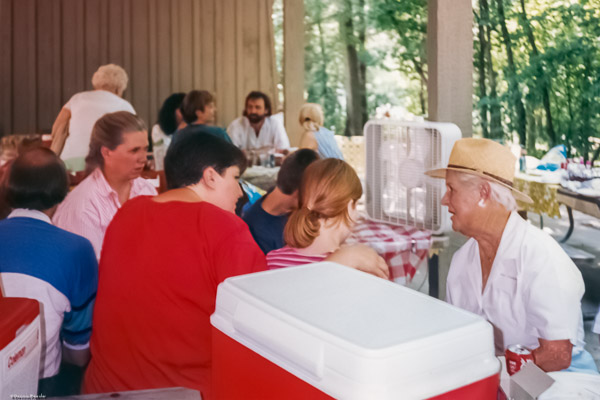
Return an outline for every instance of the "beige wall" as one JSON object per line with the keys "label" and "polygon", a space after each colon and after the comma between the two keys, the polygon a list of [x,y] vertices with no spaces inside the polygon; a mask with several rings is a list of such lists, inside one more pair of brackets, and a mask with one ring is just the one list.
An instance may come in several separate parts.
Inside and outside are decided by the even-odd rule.
{"label": "beige wall", "polygon": [[218,124],[225,126],[242,112],[245,95],[252,90],[263,90],[277,102],[276,90],[277,74],[275,66],[271,16],[272,0],[0,0],[0,134],[34,132],[49,130],[62,105],[76,92],[91,89],[91,76],[98,66],[110,62],[119,64],[127,70],[131,81],[124,96],[150,126],[155,123],[157,111],[164,99],[173,92],[206,89],[217,94]]}

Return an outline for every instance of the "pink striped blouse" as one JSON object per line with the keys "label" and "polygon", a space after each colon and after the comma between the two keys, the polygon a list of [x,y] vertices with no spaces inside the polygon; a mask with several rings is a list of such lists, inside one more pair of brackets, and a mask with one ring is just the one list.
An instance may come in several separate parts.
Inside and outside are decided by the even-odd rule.
{"label": "pink striped blouse", "polygon": [[[117,192],[109,185],[100,169],[96,169],[68,194],[65,200],[60,204],[52,221],[56,226],[87,238],[92,244],[99,260],[105,231],[113,217],[121,206]],[[140,177],[133,180],[129,199],[142,195],[156,195],[157,191],[150,182]]]}
{"label": "pink striped blouse", "polygon": [[267,263],[267,269],[276,269],[312,263],[321,261],[330,254],[312,255],[305,255],[298,252],[298,249],[287,246],[270,252],[266,255]]}

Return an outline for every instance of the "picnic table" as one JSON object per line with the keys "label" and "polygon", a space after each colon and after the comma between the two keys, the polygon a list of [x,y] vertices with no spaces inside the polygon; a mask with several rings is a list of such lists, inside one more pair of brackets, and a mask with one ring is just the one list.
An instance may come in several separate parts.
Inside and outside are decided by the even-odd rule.
{"label": "picnic table", "polygon": [[[514,188],[528,195],[533,200],[532,204],[517,201],[519,210],[531,212],[541,215],[545,214],[551,217],[560,217],[559,202],[557,199],[557,192],[560,186],[557,181],[547,181],[544,176],[519,173],[514,177]],[[543,221],[541,218],[541,224],[543,227]]]}
{"label": "picnic table", "polygon": [[397,283],[402,284],[410,283],[417,270],[428,255],[432,240],[431,232],[407,226],[395,226],[369,220],[365,218],[361,218],[354,227],[350,236],[346,241],[346,244],[366,244],[375,250],[378,254],[384,258],[390,269],[390,279]]}
{"label": "picnic table", "polygon": [[449,237],[444,235],[437,236],[426,230],[422,230],[408,226],[397,226],[374,221],[362,216],[358,221],[345,244],[365,244],[373,248],[386,262],[390,268],[390,279],[396,283],[405,285],[411,282],[418,269],[424,265],[427,258],[427,273],[429,288],[429,295],[439,299],[439,253],[449,245]]}
{"label": "picnic table", "polygon": [[562,243],[566,242],[570,237],[574,229],[574,220],[572,211],[573,209],[595,217],[600,219],[600,197],[596,197],[588,196],[568,190],[562,187],[557,190],[557,201],[566,206],[569,219],[569,228],[565,236],[559,241]]}

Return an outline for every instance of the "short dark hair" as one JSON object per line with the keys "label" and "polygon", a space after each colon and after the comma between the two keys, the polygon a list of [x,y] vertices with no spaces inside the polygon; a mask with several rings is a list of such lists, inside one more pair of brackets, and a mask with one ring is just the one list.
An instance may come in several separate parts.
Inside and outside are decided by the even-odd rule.
{"label": "short dark hair", "polygon": [[6,195],[8,204],[13,208],[24,208],[42,211],[49,209],[62,202],[68,193],[69,185],[68,177],[64,163],[54,152],[47,148],[37,147],[24,152],[15,159],[11,166],[7,186]]}
{"label": "short dark hair", "polygon": [[181,111],[183,118],[186,123],[190,124],[197,120],[196,110],[204,112],[205,106],[209,104],[214,102],[214,98],[212,94],[205,90],[192,90],[185,96],[181,104]]}
{"label": "short dark hair", "polygon": [[245,104],[243,114],[245,116],[247,116],[246,110],[248,103],[250,99],[263,99],[266,111],[265,115],[269,117],[272,113],[271,99],[264,93],[259,91],[251,91],[247,96],[245,100]]}
{"label": "short dark hair", "polygon": [[300,149],[288,156],[284,161],[277,176],[277,181],[276,185],[283,194],[290,195],[299,189],[304,171],[309,164],[319,159],[319,155],[312,149]]}
{"label": "short dark hair", "polygon": [[201,179],[206,168],[212,166],[219,174],[223,174],[226,169],[232,166],[238,166],[242,174],[246,167],[246,158],[240,149],[220,138],[208,133],[187,132],[176,134],[181,136],[176,141],[170,145],[165,157],[164,166],[168,189],[179,188],[198,183]]}
{"label": "short dark hair", "polygon": [[179,109],[186,94],[182,92],[177,92],[179,93],[174,93],[167,97],[163,103],[159,111],[157,121],[161,129],[165,134],[170,135],[174,133],[177,129],[178,125],[175,115],[176,110]]}

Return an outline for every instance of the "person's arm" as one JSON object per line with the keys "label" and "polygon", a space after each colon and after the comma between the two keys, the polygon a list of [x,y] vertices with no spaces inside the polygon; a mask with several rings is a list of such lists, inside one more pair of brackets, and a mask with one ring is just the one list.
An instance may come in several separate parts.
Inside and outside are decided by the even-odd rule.
{"label": "person's arm", "polygon": [[53,152],[60,156],[67,138],[69,134],[69,124],[71,116],[71,111],[67,108],[63,107],[57,117],[52,127],[52,131],[51,135],[52,139],[51,145],[50,147]]}
{"label": "person's arm", "polygon": [[81,243],[78,249],[75,263],[76,267],[72,269],[71,281],[73,288],[68,296],[71,303],[71,311],[65,313],[61,329],[62,345],[62,356],[64,361],[84,368],[91,359],[89,343],[91,335],[93,312],[98,284],[98,266],[93,248],[89,242],[81,237]]}
{"label": "person's arm", "polygon": [[577,268],[556,242],[549,241],[542,254],[530,252],[523,262],[529,263],[532,273],[528,275],[524,275],[525,279],[522,283],[527,314],[527,325],[531,327],[537,336],[540,346],[533,350],[534,362],[546,372],[562,370],[570,366],[573,346],[578,340],[581,321],[581,299],[585,290],[581,274]]}
{"label": "person's arm", "polygon": [[315,136],[314,132],[310,131],[305,131],[302,136],[300,143],[299,148],[304,148],[311,149],[317,151],[318,149],[318,143],[315,137]]}
{"label": "person's arm", "polygon": [[540,346],[532,351],[535,364],[546,372],[559,371],[568,368],[571,363],[572,350],[573,346],[569,339],[561,340],[547,340],[539,338]]}
{"label": "person's arm", "polygon": [[217,227],[211,233],[213,242],[210,244],[215,247],[212,249],[214,270],[217,285],[229,277],[267,270],[266,259],[264,254],[254,240],[247,225],[239,218],[239,223],[223,218],[213,216],[201,222]]}
{"label": "person's arm", "polygon": [[329,261],[338,263],[385,279],[389,279],[389,268],[382,257],[381,257],[371,248],[365,245],[358,244],[356,245],[346,246],[342,247],[327,257],[326,257],[324,261]]}

